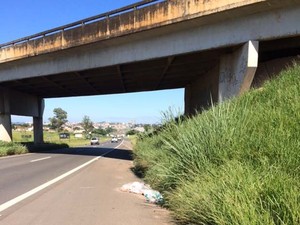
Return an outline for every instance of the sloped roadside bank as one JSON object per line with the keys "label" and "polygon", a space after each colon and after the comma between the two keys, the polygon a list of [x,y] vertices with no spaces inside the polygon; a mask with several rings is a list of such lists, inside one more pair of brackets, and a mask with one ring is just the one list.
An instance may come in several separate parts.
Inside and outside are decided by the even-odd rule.
{"label": "sloped roadside bank", "polygon": [[243,96],[214,107],[210,110],[189,119],[168,122],[162,131],[150,137],[142,137],[135,146],[135,167],[144,173],[144,180],[154,188],[162,192],[166,200],[166,205],[172,210],[174,218],[181,224],[248,225],[288,224],[293,225],[300,224],[300,153],[300,66],[296,65],[288,69],[277,78],[265,84],[263,88],[251,91]]}

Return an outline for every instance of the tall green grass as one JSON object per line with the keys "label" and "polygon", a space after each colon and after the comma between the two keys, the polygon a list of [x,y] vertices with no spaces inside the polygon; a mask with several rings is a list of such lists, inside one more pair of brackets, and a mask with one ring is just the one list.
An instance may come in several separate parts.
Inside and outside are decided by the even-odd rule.
{"label": "tall green grass", "polygon": [[167,206],[173,211],[175,219],[184,224],[235,225],[277,225],[281,224],[294,225],[300,225],[300,66],[295,64],[294,68],[290,68],[274,80],[266,83],[262,89],[251,91],[241,97],[213,107],[212,109],[187,120],[167,123],[160,133],[151,137],[145,137],[137,142],[135,149],[135,164],[145,170],[145,180],[165,194]]}
{"label": "tall green grass", "polygon": [[26,147],[20,144],[10,142],[6,142],[0,141],[0,157],[3,156],[14,155],[27,153],[28,151]]}

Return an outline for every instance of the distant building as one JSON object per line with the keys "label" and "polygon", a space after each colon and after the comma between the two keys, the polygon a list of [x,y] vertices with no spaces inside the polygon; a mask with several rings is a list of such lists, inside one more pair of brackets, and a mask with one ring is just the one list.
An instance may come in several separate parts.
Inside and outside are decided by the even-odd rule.
{"label": "distant building", "polygon": [[83,132],[85,131],[81,130],[75,130],[74,133],[74,137],[77,138],[82,138],[83,136]]}
{"label": "distant building", "polygon": [[28,131],[32,132],[34,128],[33,127],[33,126],[29,127],[25,130]]}
{"label": "distant building", "polygon": [[144,127],[136,127],[132,130],[135,130],[142,133],[145,132],[145,131]]}

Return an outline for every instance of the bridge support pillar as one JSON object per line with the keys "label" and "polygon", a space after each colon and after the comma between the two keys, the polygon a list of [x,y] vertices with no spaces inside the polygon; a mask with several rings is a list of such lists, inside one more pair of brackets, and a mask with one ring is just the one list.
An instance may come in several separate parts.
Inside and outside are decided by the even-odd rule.
{"label": "bridge support pillar", "polygon": [[31,116],[33,117],[34,133],[34,143],[43,143],[43,122],[44,100],[38,97],[19,92],[4,88],[0,88],[0,140],[9,142],[12,141],[11,115]]}
{"label": "bridge support pillar", "polygon": [[231,54],[228,54],[222,57],[220,63],[219,88],[219,103],[225,100],[239,95],[243,93],[249,89],[253,80],[258,64],[258,41],[249,41],[241,47]]}
{"label": "bridge support pillar", "polygon": [[43,139],[43,121],[44,103],[44,99],[39,98],[38,101],[38,107],[37,105],[38,111],[39,116],[34,116],[33,118],[34,136],[34,142],[35,144],[39,144],[44,142]]}
{"label": "bridge support pillar", "polygon": [[7,92],[3,89],[0,89],[0,139],[1,141],[10,142],[12,141],[12,131],[11,122],[10,107],[9,96]]}

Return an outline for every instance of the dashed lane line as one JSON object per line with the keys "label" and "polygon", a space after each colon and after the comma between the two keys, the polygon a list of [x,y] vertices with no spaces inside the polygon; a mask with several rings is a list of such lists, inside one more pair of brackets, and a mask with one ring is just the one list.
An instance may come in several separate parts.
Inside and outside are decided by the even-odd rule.
{"label": "dashed lane line", "polygon": [[46,157],[33,160],[30,161],[31,163],[45,160],[52,158],[51,156],[47,157]]}

